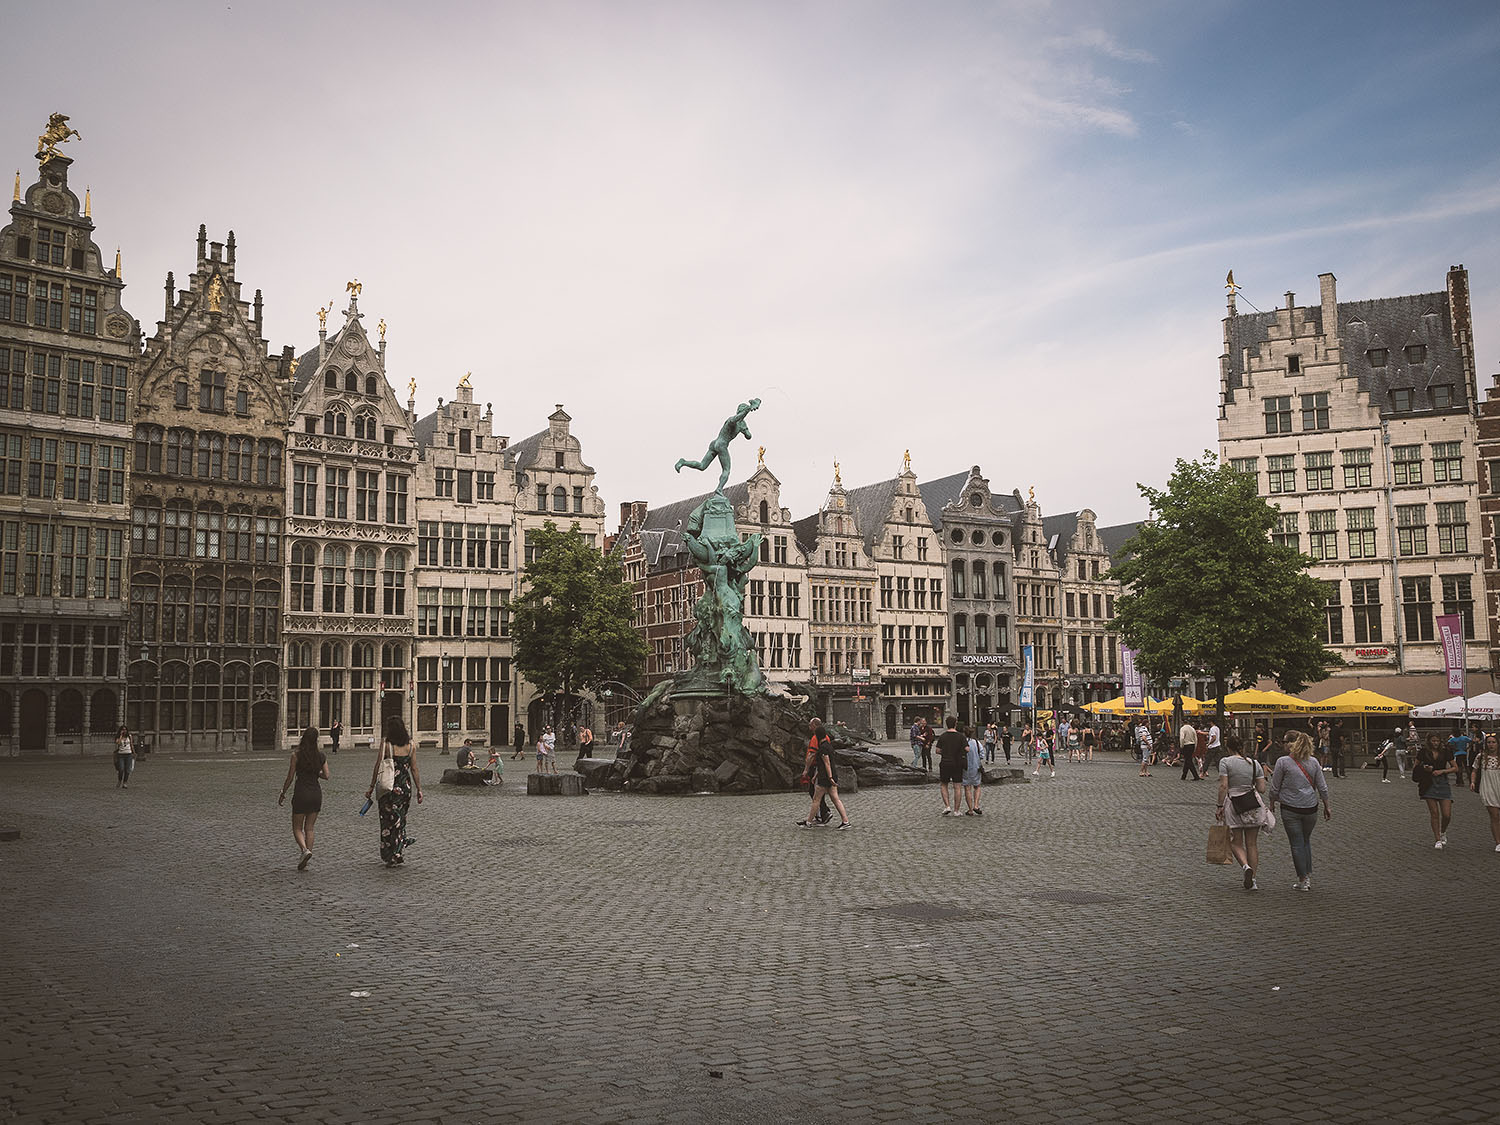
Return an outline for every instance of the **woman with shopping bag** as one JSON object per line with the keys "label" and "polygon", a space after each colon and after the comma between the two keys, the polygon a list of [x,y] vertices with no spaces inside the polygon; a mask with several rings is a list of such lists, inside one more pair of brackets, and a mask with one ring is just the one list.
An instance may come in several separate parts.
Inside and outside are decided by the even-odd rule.
{"label": "woman with shopping bag", "polygon": [[1226,754],[1218,764],[1219,775],[1217,820],[1229,829],[1229,849],[1242,869],[1244,890],[1259,890],[1255,875],[1258,868],[1258,837],[1261,829],[1274,827],[1274,816],[1261,795],[1266,788],[1266,776],[1260,764],[1244,753],[1242,739],[1232,734],[1225,741]]}

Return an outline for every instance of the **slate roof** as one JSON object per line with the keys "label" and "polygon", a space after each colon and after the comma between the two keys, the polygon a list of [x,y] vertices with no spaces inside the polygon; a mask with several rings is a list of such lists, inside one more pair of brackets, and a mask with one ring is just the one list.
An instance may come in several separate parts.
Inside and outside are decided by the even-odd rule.
{"label": "slate roof", "polygon": [[899,477],[845,491],[851,509],[867,548],[867,553],[872,553],[878,538],[882,533],[894,498],[897,494]]}
{"label": "slate roof", "polygon": [[793,522],[792,527],[796,543],[804,556],[810,558],[818,537],[818,528],[821,511]]}
{"label": "slate roof", "polygon": [[1142,525],[1142,520],[1105,527],[1096,527],[1096,533],[1109,556],[1113,566],[1125,560],[1129,555],[1124,549],[1126,544],[1134,537]]}
{"label": "slate roof", "polygon": [[549,431],[545,429],[537,433],[513,443],[508,447],[514,458],[514,466],[518,471],[529,467],[537,452],[543,439],[548,436]]}
{"label": "slate roof", "polygon": [[[698,496],[668,504],[657,508],[648,508],[644,528],[669,529],[676,529],[683,525],[694,509],[715,493],[707,492]],[[727,500],[737,509],[748,498],[748,485],[744,483],[727,486],[724,493]]]}
{"label": "slate roof", "polygon": [[429,448],[434,442],[438,423],[438,411],[434,411],[418,419],[413,427],[413,440],[419,449]]}
{"label": "slate roof", "polygon": [[[1469,387],[1455,338],[1447,292],[1439,292],[1338,303],[1336,329],[1345,366],[1383,415],[1392,415],[1390,391],[1397,388],[1412,388],[1414,413],[1433,409],[1426,389],[1435,383],[1452,385],[1451,413],[1469,410]],[[1244,388],[1243,352],[1247,348],[1256,350],[1267,342],[1278,313],[1238,314],[1229,320],[1228,380],[1230,391]],[[1310,305],[1300,310],[1317,332],[1324,332],[1321,305]],[[1408,363],[1404,349],[1413,343],[1426,346],[1425,363]],[[1371,349],[1387,349],[1387,365],[1378,368],[1370,362]]]}
{"label": "slate roof", "polygon": [[[943,530],[941,510],[944,506],[963,495],[965,487],[971,478],[971,470],[919,484],[918,488],[928,512],[929,520],[935,530]],[[994,490],[992,486],[989,515],[1005,518],[1025,510],[1017,495]]]}

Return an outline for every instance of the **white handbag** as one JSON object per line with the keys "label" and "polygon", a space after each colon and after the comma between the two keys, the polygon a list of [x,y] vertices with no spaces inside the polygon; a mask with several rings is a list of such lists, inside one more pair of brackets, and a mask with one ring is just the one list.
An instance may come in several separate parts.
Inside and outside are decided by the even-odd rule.
{"label": "white handbag", "polygon": [[375,782],[376,794],[382,796],[392,792],[395,784],[395,767],[393,757],[387,753],[390,744],[382,742],[382,756],[377,767]]}

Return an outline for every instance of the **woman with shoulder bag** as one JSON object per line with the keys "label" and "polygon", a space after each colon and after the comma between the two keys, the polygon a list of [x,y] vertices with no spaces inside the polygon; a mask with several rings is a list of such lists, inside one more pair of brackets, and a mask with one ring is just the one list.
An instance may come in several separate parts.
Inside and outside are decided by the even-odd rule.
{"label": "woman with shoulder bag", "polygon": [[1418,751],[1412,777],[1418,784],[1418,796],[1427,803],[1435,849],[1443,849],[1448,845],[1447,835],[1452,815],[1452,792],[1449,777],[1458,772],[1451,752],[1444,746],[1437,732],[1428,732],[1422,749]]}
{"label": "woman with shoulder bag", "polygon": [[382,860],[388,868],[404,863],[404,849],[408,840],[406,833],[406,820],[413,791],[419,804],[424,800],[413,747],[405,724],[398,716],[388,720],[386,740],[382,743],[366,797],[377,796],[380,820],[380,852]]}
{"label": "woman with shoulder bag", "polygon": [[1294,890],[1309,891],[1312,869],[1311,834],[1317,822],[1320,799],[1324,820],[1331,819],[1326,780],[1321,765],[1313,754],[1312,740],[1305,732],[1291,731],[1285,736],[1284,743],[1287,753],[1278,760],[1272,774],[1268,795],[1272,810],[1280,802],[1282,821],[1287,834],[1298,880],[1293,886]]}
{"label": "woman with shoulder bag", "polygon": [[1217,819],[1230,829],[1230,850],[1243,869],[1243,884],[1246,891],[1259,890],[1255,875],[1258,868],[1258,835],[1261,828],[1274,828],[1274,818],[1270,810],[1260,798],[1266,784],[1264,771],[1256,761],[1245,754],[1242,739],[1232,734],[1224,742],[1229,753],[1220,759],[1218,766],[1219,776]]}

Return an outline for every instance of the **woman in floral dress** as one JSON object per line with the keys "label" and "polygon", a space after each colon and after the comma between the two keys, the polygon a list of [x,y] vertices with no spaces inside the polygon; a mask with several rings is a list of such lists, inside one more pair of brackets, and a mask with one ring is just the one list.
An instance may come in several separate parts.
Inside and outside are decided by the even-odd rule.
{"label": "woman in floral dress", "polygon": [[382,757],[389,755],[394,761],[394,784],[391,792],[378,795],[380,823],[380,856],[386,867],[392,867],[404,863],[404,849],[407,842],[406,820],[413,791],[419,804],[423,799],[419,773],[409,733],[400,717],[392,717],[387,724],[387,736],[375,765],[367,797],[373,795]]}
{"label": "woman in floral dress", "polygon": [[1500,852],[1500,745],[1495,734],[1484,735],[1482,750],[1473,756],[1471,788],[1481,796],[1489,817],[1496,852]]}

